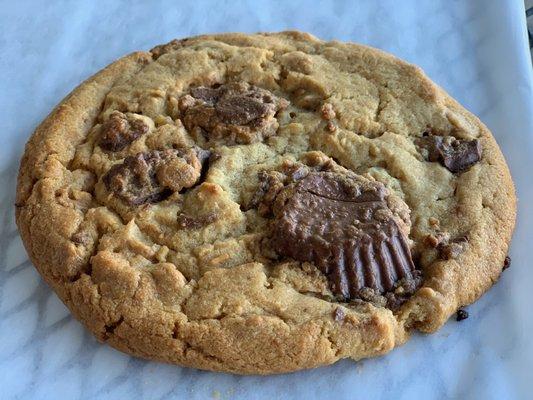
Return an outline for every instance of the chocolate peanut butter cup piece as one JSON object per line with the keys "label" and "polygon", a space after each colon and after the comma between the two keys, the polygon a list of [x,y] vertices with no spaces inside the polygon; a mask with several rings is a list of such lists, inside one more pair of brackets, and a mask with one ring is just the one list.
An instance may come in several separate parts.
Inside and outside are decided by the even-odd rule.
{"label": "chocolate peanut butter cup piece", "polygon": [[439,136],[429,134],[421,138],[417,139],[416,143],[421,148],[427,150],[427,157],[428,161],[439,162],[450,171],[454,173],[466,170],[479,161],[482,155],[482,150],[480,142],[476,139],[470,140],[457,139],[452,136]]}
{"label": "chocolate peanut butter cup piece", "polygon": [[140,119],[136,118],[128,117],[121,113],[113,113],[108,120],[103,123],[101,127],[101,135],[98,144],[104,151],[116,152],[122,150],[134,141],[149,131],[148,125]]}
{"label": "chocolate peanut butter cup piece", "polygon": [[362,298],[361,291],[368,288],[373,289],[376,294],[384,294],[393,290],[402,279],[415,279],[416,271],[411,255],[407,239],[397,223],[394,216],[386,201],[387,191],[381,183],[370,181],[360,177],[333,172],[312,172],[300,181],[288,186],[279,194],[274,207],[274,215],[272,243],[274,249],[278,254],[300,261],[312,262],[327,276],[332,291],[337,295],[346,299]]}
{"label": "chocolate peanut butter cup piece", "polygon": [[179,107],[184,125],[189,131],[199,130],[210,140],[222,140],[227,144],[246,144],[261,141],[265,138],[275,134],[279,125],[275,117],[276,113],[288,105],[288,101],[278,97],[269,91],[249,84],[245,82],[235,82],[213,87],[198,87],[191,89],[190,93],[179,98]]}
{"label": "chocolate peanut butter cup piece", "polygon": [[200,177],[202,166],[202,160],[204,153],[195,149],[190,149],[186,151],[168,149],[168,150],[157,150],[139,153],[124,159],[123,163],[115,165],[103,176],[103,181],[108,190],[130,205],[135,206],[147,203],[155,203],[163,200],[174,192],[178,192],[183,189],[191,187],[196,184]]}

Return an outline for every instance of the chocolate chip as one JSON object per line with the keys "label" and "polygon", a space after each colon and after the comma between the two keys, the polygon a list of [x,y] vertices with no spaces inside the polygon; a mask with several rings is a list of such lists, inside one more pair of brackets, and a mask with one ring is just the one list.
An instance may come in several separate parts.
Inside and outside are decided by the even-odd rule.
{"label": "chocolate chip", "polygon": [[480,160],[482,153],[481,144],[477,139],[471,140],[456,139],[454,136],[446,136],[446,137],[429,134],[416,140],[416,144],[421,148],[426,150],[428,161],[439,162],[449,170],[454,173],[466,170]]}
{"label": "chocolate chip", "polygon": [[456,314],[456,321],[461,321],[466,319],[469,317],[469,313],[465,310],[463,309],[459,309]]}
{"label": "chocolate chip", "polygon": [[279,98],[267,90],[256,87],[245,82],[235,82],[222,85],[215,88],[203,87],[198,87],[191,89],[190,94],[181,97],[178,103],[184,125],[189,131],[197,130],[206,136],[207,140],[223,140],[227,144],[246,144],[260,141],[269,136],[275,134],[279,125],[274,115],[280,110],[287,107],[288,103],[285,99]]}
{"label": "chocolate chip", "polygon": [[342,322],[343,321],[345,317],[345,313],[341,307],[336,307],[336,308],[333,313],[333,319],[338,322]]}
{"label": "chocolate chip", "polygon": [[506,256],[504,262],[503,266],[503,270],[504,270],[508,269],[511,265],[511,258],[508,256]]}
{"label": "chocolate chip", "polygon": [[179,214],[177,218],[178,226],[183,229],[199,229],[214,222],[218,219],[218,215],[213,212],[200,216],[192,216],[182,213]]}
{"label": "chocolate chip", "polygon": [[147,133],[149,129],[148,125],[139,119],[133,118],[126,118],[123,114],[115,113],[106,121],[101,125],[101,135],[98,144],[103,150],[114,152],[122,150],[142,135]]}
{"label": "chocolate chip", "polygon": [[117,196],[130,205],[134,206],[162,201],[176,191],[193,186],[200,178],[201,164],[198,159],[196,150],[191,149],[187,151],[173,150],[157,150],[141,153],[125,158],[123,163],[114,165],[103,178],[104,183],[109,191],[113,192]]}
{"label": "chocolate chip", "polygon": [[335,172],[312,172],[304,178],[284,188],[277,196],[273,207],[275,219],[273,223],[272,246],[278,254],[300,261],[312,262],[327,276],[332,292],[346,299],[362,298],[361,289],[369,288],[379,295],[392,291],[401,279],[415,279],[416,272],[407,240],[397,224],[386,202],[386,189],[382,184],[372,181],[367,181],[359,177]]}

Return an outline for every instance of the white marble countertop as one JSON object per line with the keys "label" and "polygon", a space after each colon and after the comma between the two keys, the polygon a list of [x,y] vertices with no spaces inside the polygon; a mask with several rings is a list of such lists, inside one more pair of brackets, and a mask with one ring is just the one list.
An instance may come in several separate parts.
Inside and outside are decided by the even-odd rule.
{"label": "white marble countertop", "polygon": [[[449,398],[530,399],[533,374],[533,311],[533,270],[529,255],[533,236],[533,181],[530,162],[533,152],[533,81],[525,28],[523,0],[469,1],[432,0],[384,1],[269,1],[198,1],[114,2],[21,1],[3,2],[0,13],[0,219],[0,398],[4,399],[175,398],[199,399],[328,398]],[[416,335],[409,343],[386,356],[357,363],[346,360],[329,367],[274,377],[243,377],[203,372],[131,358],[95,341],[69,313],[43,281],[28,260],[14,223],[14,195],[16,174],[23,145],[38,123],[75,85],[121,55],[170,40],[199,33],[229,31],[275,31],[292,28],[308,31],[323,38],[355,41],[382,48],[424,68],[428,75],[490,126],[511,167],[520,199],[518,223],[511,251],[512,266],[490,292],[469,308],[470,318],[460,323],[451,320],[442,330],[432,336]]]}

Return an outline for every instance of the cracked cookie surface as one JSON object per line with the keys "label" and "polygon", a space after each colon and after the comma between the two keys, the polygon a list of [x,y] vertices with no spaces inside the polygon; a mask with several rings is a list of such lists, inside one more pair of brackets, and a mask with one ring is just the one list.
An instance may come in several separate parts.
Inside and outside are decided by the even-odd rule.
{"label": "cracked cookie surface", "polygon": [[497,280],[504,266],[515,220],[515,191],[500,149],[485,126],[427,78],[420,69],[374,49],[353,44],[322,41],[302,32],[285,32],[273,34],[223,34],[184,39],[124,57],[83,83],[54,110],[30,138],[20,166],[16,208],[17,220],[26,249],[37,269],[72,311],[98,339],[130,354],[198,368],[241,373],[280,373],[332,363],[341,358],[359,359],[384,354],[407,340],[411,331],[434,332],[459,308],[476,300]]}

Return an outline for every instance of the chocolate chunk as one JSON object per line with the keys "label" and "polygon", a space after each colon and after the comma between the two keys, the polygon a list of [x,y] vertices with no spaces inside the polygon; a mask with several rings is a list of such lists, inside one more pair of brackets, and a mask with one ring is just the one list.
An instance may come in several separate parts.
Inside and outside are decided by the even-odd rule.
{"label": "chocolate chunk", "polygon": [[192,216],[182,213],[179,214],[177,218],[178,226],[183,229],[199,229],[216,221],[218,217],[216,213],[212,212],[201,216]]}
{"label": "chocolate chunk", "polygon": [[227,144],[246,144],[261,141],[265,138],[275,134],[279,125],[275,117],[276,113],[287,106],[288,102],[284,99],[279,98],[267,90],[259,88],[244,82],[234,82],[212,88],[206,87],[191,88],[190,94],[180,97],[179,106],[184,126],[191,131],[197,130],[209,140],[222,140]]}
{"label": "chocolate chunk", "polygon": [[481,159],[482,151],[480,142],[476,139],[470,140],[457,139],[452,136],[446,136],[428,135],[418,139],[416,142],[419,147],[426,150],[428,160],[434,162],[439,162],[449,170],[454,173],[464,171]]}
{"label": "chocolate chunk", "polygon": [[454,259],[456,258],[465,251],[468,242],[467,238],[464,237],[456,239],[452,241],[448,241],[440,243],[437,247],[439,254],[440,258],[445,260]]}
{"label": "chocolate chunk", "polygon": [[511,258],[508,256],[506,256],[504,262],[503,269],[501,270],[505,270],[508,269],[511,265]]}
{"label": "chocolate chunk", "polygon": [[146,203],[155,203],[163,200],[174,192],[191,187],[199,180],[201,171],[201,164],[196,150],[192,149],[187,151],[173,150],[157,150],[141,153],[125,158],[123,162],[112,167],[102,179],[108,190],[112,192],[127,203],[134,206]]}
{"label": "chocolate chunk", "polygon": [[300,261],[312,262],[327,276],[332,290],[337,295],[347,299],[361,298],[361,290],[368,287],[380,295],[392,291],[402,279],[415,279],[417,274],[406,237],[397,224],[386,202],[387,191],[383,185],[377,182],[365,180],[359,177],[333,172],[312,172],[303,179],[284,188],[278,195],[273,207],[275,218],[273,222],[272,246],[278,254]]}
{"label": "chocolate chunk", "polygon": [[463,309],[459,309],[456,314],[456,321],[461,321],[466,319],[469,317],[469,313],[465,310]]}
{"label": "chocolate chunk", "polygon": [[110,116],[110,118],[101,125],[101,135],[98,144],[103,150],[114,152],[122,150],[134,141],[144,134],[148,132],[149,128],[147,124],[141,120],[136,118],[128,118],[120,113],[115,113]]}

